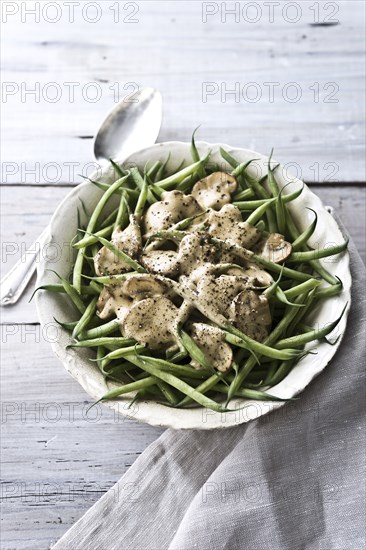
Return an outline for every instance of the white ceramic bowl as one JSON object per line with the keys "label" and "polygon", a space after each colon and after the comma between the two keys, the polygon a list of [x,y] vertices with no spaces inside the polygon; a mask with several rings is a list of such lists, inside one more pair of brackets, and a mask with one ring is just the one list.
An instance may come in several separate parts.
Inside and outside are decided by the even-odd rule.
{"label": "white ceramic bowl", "polygon": [[[201,408],[183,410],[171,408],[151,401],[138,402],[128,409],[133,396],[129,395],[117,400],[105,402],[107,406],[122,414],[153,425],[181,429],[208,429],[228,427],[246,422],[279,407],[283,403],[259,402],[240,399],[231,402],[231,406],[235,411],[221,414]],[[39,264],[37,286],[56,281],[55,276],[47,270],[51,269],[65,277],[69,275],[72,263],[69,244],[75,235],[78,223],[78,209],[84,219],[92,212],[102,192],[91,183],[83,183],[72,190],[57,209],[50,223],[47,242],[54,245],[48,249],[56,251],[53,259],[48,259]],[[82,386],[94,401],[100,398],[107,390],[106,384],[96,365],[92,362],[93,352],[79,349],[65,349],[70,342],[70,334],[60,328],[52,344],[52,348],[67,370]],[[295,218],[299,229],[303,230],[313,221],[313,214],[306,207],[314,209],[318,214],[317,229],[310,241],[313,247],[323,247],[343,242],[344,238],[332,215],[326,210],[319,198],[306,187],[300,197],[288,205]],[[344,288],[340,295],[326,300],[312,311],[311,322],[313,326],[322,326],[337,318],[347,302],[347,309],[336,329],[336,334],[342,337],[345,330],[350,301],[351,278],[349,266],[349,256],[346,252],[334,258],[325,258],[324,264],[328,270],[342,280]],[[287,377],[269,392],[282,398],[291,398],[300,392],[324,369],[336,352],[341,341],[341,337],[333,347],[325,343],[317,343],[317,355],[308,355],[301,360]],[[136,165],[142,170],[147,162],[152,163],[158,160],[166,161],[170,152],[168,169],[173,172],[184,160],[185,164],[191,164],[190,144],[181,142],[168,142],[158,144],[134,154],[123,165]],[[54,325],[54,318],[63,321],[76,320],[77,316],[66,296],[40,291],[37,295],[36,301],[41,324],[47,328]],[[252,151],[232,147],[225,145],[200,142],[196,145],[203,157],[211,150],[211,160],[220,164],[225,171],[231,169],[221,158],[219,151],[221,145],[241,162],[255,158],[259,160],[249,168],[255,176],[267,174],[267,157]],[[280,167],[275,173],[280,187],[289,184],[284,192],[289,193],[302,186],[302,182],[285,173]],[[95,174],[90,178],[108,182],[113,181],[113,169],[107,168],[100,174]],[[87,214],[83,214],[81,204],[85,207]],[[114,383],[108,383],[108,388],[113,388]]]}

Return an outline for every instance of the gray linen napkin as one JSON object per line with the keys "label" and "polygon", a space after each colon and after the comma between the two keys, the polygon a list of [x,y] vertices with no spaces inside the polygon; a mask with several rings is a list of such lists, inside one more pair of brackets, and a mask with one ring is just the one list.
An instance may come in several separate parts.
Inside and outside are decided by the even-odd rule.
{"label": "gray linen napkin", "polygon": [[54,546],[53,550],[351,550],[365,549],[365,496],[364,473],[366,444],[364,427],[365,327],[365,268],[352,242],[350,246],[353,283],[353,299],[346,334],[335,358],[301,395],[300,399],[245,425],[225,430],[183,432],[168,430],[143,453],[114,487],[107,492]]}

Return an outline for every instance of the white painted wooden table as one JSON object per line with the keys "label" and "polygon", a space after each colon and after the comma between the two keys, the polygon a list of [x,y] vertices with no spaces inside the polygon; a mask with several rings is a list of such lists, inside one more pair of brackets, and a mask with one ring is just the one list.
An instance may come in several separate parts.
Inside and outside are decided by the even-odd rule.
{"label": "white painted wooden table", "polygon": [[[222,141],[267,152],[275,145],[276,157],[308,182],[326,203],[335,207],[365,258],[364,85],[364,3],[360,0],[343,2],[209,2],[189,1],[77,2],[2,2],[2,143],[1,147],[2,219],[2,274],[8,270],[44,228],[58,203],[80,179],[77,174],[90,172],[93,163],[92,138],[105,115],[121,97],[141,86],[156,86],[164,95],[165,116],[159,140],[189,140],[192,130],[200,123],[199,139]],[[87,414],[88,396],[68,375],[53,355],[39,327],[30,289],[17,307],[2,311],[2,496],[3,500],[2,549],[48,549],[126,470],[135,459],[159,434],[161,430],[117,417],[103,406]]]}

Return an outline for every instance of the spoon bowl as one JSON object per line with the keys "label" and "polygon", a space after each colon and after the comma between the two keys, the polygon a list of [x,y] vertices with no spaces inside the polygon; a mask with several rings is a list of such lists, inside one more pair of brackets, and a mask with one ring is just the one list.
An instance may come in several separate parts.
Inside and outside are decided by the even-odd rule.
{"label": "spoon bowl", "polygon": [[162,117],[162,97],[159,91],[150,87],[139,90],[131,97],[129,96],[116,105],[107,117],[102,125],[95,139],[94,148],[94,153],[97,160],[100,161],[111,159],[122,159],[126,158],[138,150],[146,148],[156,141],[160,129]]}

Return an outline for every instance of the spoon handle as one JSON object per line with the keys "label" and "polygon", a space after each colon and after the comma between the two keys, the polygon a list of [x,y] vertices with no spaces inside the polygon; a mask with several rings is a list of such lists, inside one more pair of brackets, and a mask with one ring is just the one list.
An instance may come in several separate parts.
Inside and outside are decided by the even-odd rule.
{"label": "spoon handle", "polygon": [[46,236],[46,229],[38,238],[29,249],[25,252],[21,258],[5,276],[1,279],[0,286],[0,306],[9,306],[15,304],[20,298],[27,286],[35,271],[37,262],[42,245]]}

